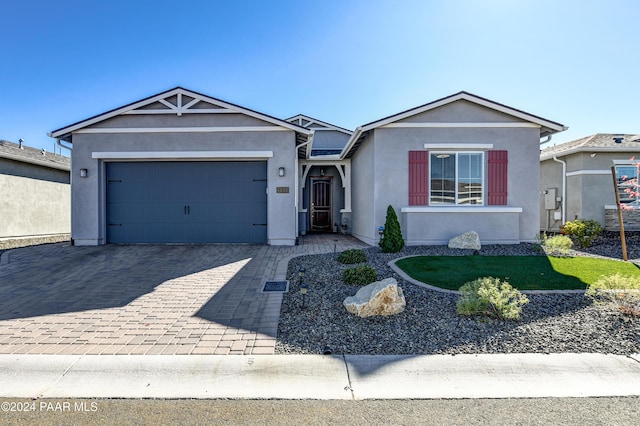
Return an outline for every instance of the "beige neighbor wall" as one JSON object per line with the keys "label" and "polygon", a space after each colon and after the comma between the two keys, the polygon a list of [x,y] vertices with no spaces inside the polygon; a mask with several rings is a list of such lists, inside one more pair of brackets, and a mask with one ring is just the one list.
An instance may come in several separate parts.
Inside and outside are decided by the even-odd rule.
{"label": "beige neighbor wall", "polygon": [[0,222],[0,238],[27,237],[58,234],[69,234],[71,223],[70,216],[70,184],[62,183],[17,176],[0,174]]}

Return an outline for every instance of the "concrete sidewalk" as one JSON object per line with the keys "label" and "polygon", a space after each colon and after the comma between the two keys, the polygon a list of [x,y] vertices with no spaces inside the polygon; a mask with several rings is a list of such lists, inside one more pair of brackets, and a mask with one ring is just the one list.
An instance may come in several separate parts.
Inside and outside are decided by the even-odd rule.
{"label": "concrete sidewalk", "polygon": [[496,355],[365,356],[275,355],[249,356],[182,355],[158,356],[80,355],[0,355],[0,397],[25,398],[129,398],[336,399],[343,400],[390,399],[578,397],[640,396],[640,354],[631,357],[599,354],[503,354]]}

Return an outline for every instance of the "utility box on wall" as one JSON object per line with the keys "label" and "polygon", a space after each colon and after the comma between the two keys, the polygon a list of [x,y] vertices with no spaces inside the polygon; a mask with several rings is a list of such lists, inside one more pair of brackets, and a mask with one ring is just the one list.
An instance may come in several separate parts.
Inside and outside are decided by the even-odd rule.
{"label": "utility box on wall", "polygon": [[556,209],[557,189],[555,188],[548,188],[544,190],[544,205],[546,210],[554,210]]}

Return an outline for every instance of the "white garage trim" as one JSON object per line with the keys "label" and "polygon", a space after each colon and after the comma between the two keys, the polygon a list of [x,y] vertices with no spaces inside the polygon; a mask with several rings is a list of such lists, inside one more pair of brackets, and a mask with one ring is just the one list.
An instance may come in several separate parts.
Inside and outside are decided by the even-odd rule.
{"label": "white garage trim", "polygon": [[187,160],[200,159],[198,160],[213,159],[264,159],[273,157],[273,151],[168,151],[146,152],[135,151],[133,152],[92,152],[92,159],[112,160],[129,159],[152,160],[156,159]]}
{"label": "white garage trim", "polygon": [[74,133],[81,134],[109,134],[132,133],[188,133],[211,132],[250,132],[273,131],[288,131],[285,128],[277,126],[226,126],[221,127],[165,127],[143,128],[87,128],[74,131]]}
{"label": "white garage trim", "polygon": [[477,123],[471,122],[403,122],[399,123],[391,123],[380,127],[387,128],[540,128],[541,126],[535,123],[521,122],[481,122]]}

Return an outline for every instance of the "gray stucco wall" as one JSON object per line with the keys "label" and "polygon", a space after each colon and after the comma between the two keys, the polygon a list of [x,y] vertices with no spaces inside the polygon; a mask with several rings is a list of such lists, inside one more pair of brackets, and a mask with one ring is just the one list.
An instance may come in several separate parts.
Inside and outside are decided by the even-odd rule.
{"label": "gray stucco wall", "polygon": [[562,197],[562,164],[556,162],[552,160],[541,161],[540,170],[540,181],[541,189],[539,193],[540,199],[540,229],[543,231],[558,231],[562,221],[554,219],[554,213],[562,211],[561,202],[555,202],[553,207],[558,208],[547,210],[545,207],[545,196],[544,191],[550,189],[556,189],[556,197]]}
{"label": "gray stucco wall", "polygon": [[352,158],[352,235],[368,244],[375,245],[378,240],[377,227],[384,223],[377,224],[375,216],[375,196],[377,192],[376,187],[378,183],[375,177],[379,175],[379,171],[375,170],[374,139],[374,135],[370,134],[367,138],[361,145]]}
{"label": "gray stucco wall", "polygon": [[337,131],[333,130],[316,130],[313,141],[313,149],[341,149],[345,146],[348,141],[350,136],[342,132]]}
{"label": "gray stucco wall", "polygon": [[71,226],[70,213],[70,197],[69,172],[61,170],[47,168],[0,158],[0,224],[0,238],[25,237],[59,234],[69,234]]}
{"label": "gray stucco wall", "polygon": [[[373,202],[372,215],[354,205],[354,235],[368,243],[377,238],[377,227],[384,224],[387,206],[392,204],[404,227],[403,232],[407,244],[445,244],[451,238],[467,230],[473,230],[479,233],[483,243],[512,243],[522,241],[535,241],[539,232],[540,217],[538,192],[540,187],[539,172],[539,129],[526,127],[506,128],[466,128],[462,127],[442,128],[416,128],[379,128],[374,130],[374,136],[363,143],[353,159],[354,176],[358,175],[358,183],[354,185],[354,199],[358,198],[358,206]],[[429,207],[430,212],[402,214],[400,209],[408,207],[408,152],[424,150],[424,143],[441,145],[440,151],[450,147],[450,150],[462,151],[455,146],[461,144],[492,144],[494,150],[509,150],[508,175],[508,209],[498,213],[500,206],[492,212],[479,214],[470,209],[465,213],[464,206],[459,207],[460,213],[454,216],[437,214],[437,207]],[[412,117],[404,122],[466,122],[506,122],[505,115],[467,102],[458,102]],[[368,179],[372,179],[372,193],[369,200],[363,200],[360,191]],[[486,170],[487,156],[485,154],[485,207],[487,203]],[[513,208],[521,208],[522,212],[514,219]],[[375,176],[369,175],[362,168],[375,170]],[[361,221],[366,228],[360,231]],[[506,224],[501,229],[499,223]]]}
{"label": "gray stucco wall", "polygon": [[[267,211],[268,231],[268,243],[275,245],[291,245],[295,243],[296,233],[295,178],[296,171],[295,150],[295,132],[283,128],[283,131],[238,131],[205,133],[201,132],[189,133],[184,132],[164,133],[105,133],[93,134],[77,133],[73,135],[72,172],[74,178],[72,200],[72,237],[75,243],[91,245],[105,243],[106,228],[105,223],[105,160],[92,159],[92,152],[227,151],[273,151],[273,157],[267,159],[268,199]],[[272,125],[247,116],[236,114],[198,114],[179,117],[170,115],[145,116],[141,115],[117,117],[95,127],[163,127],[240,126]],[[81,168],[88,169],[88,178],[78,178]],[[276,187],[289,187],[289,193],[276,193]],[[279,167],[285,167],[286,173],[284,177],[277,176]],[[232,152],[228,158],[218,160],[234,160]]]}

